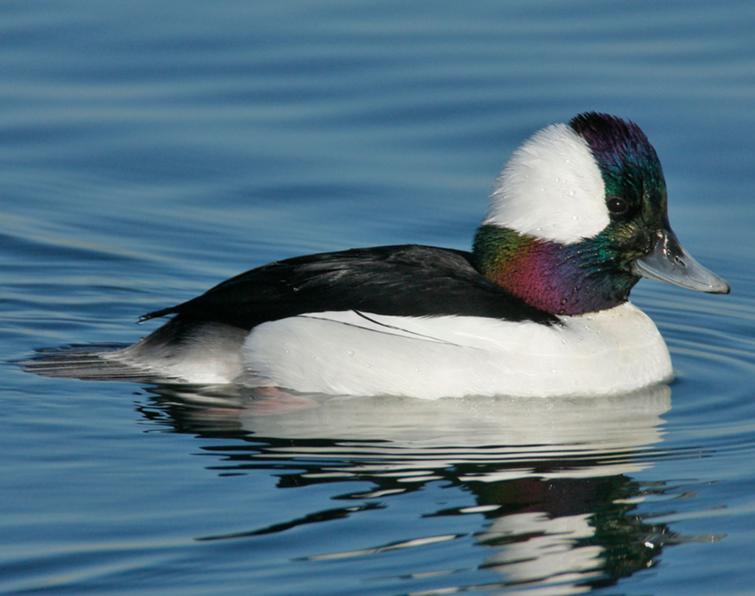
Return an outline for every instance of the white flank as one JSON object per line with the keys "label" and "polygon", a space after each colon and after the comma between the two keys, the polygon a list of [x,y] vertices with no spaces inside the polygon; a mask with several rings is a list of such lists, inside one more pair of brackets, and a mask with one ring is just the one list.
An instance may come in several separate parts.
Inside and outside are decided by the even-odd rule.
{"label": "white flank", "polygon": [[573,317],[562,317],[562,325],[546,326],[528,322],[517,323],[478,317],[453,317],[414,318],[367,315],[369,319],[352,312],[333,312],[299,316],[258,325],[244,342],[242,357],[247,376],[243,381],[253,384],[269,384],[305,392],[348,395],[402,395],[428,399],[464,395],[569,396],[607,395],[624,393],[669,380],[672,376],[670,357],[664,341],[651,319],[630,303],[609,310]]}
{"label": "white flank", "polygon": [[519,232],[566,244],[574,243],[597,234],[609,224],[609,216],[605,203],[605,186],[598,166],[585,140],[565,124],[554,124],[536,133],[516,150],[498,178],[485,223],[513,229]]}

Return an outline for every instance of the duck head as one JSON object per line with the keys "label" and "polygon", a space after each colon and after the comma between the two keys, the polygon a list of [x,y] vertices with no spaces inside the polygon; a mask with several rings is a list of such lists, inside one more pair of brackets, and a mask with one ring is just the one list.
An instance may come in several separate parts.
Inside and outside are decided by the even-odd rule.
{"label": "duck head", "polygon": [[668,221],[666,183],[657,154],[645,135],[636,124],[605,114],[584,112],[565,124],[554,124],[538,132],[517,149],[497,180],[488,215],[475,236],[474,253],[478,268],[485,276],[530,304],[553,314],[574,315],[611,308],[626,301],[632,288],[641,277],[653,278],[693,290],[714,293],[729,293],[728,284],[696,261],[680,244]]}

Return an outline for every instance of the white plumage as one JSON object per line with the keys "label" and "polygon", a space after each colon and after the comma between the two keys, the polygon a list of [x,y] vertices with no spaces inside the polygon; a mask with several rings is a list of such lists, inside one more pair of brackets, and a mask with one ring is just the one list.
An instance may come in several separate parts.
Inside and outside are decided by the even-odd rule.
{"label": "white plumage", "polygon": [[609,224],[609,216],[605,203],[605,186],[598,166],[585,140],[566,124],[553,124],[536,133],[515,151],[498,178],[491,200],[489,211],[484,223],[508,228],[543,239],[568,244],[596,235]]}
{"label": "white plumage", "polygon": [[547,326],[534,323],[517,323],[478,317],[407,318],[372,315],[367,319],[353,312],[321,313],[291,318],[259,325],[245,340],[243,350],[246,370],[275,385],[303,391],[356,395],[391,394],[433,399],[446,396],[485,395],[537,396],[614,394],[626,392],[671,379],[672,371],[668,350],[654,323],[641,311],[628,303],[609,310],[575,317],[561,317],[562,325]]}
{"label": "white plumage", "polygon": [[671,379],[672,371],[668,350],[653,321],[629,302],[609,310],[572,317],[560,317],[561,324],[549,326],[530,322],[510,322],[478,317],[445,317],[411,318],[340,312],[314,313],[261,324],[245,337],[224,326],[208,325],[198,330],[177,349],[173,345],[168,353],[152,344],[139,344],[108,355],[109,359],[145,369],[154,374],[199,383],[241,382],[253,386],[273,385],[306,392],[349,395],[407,395],[426,399],[470,395],[553,396],[621,394]]}

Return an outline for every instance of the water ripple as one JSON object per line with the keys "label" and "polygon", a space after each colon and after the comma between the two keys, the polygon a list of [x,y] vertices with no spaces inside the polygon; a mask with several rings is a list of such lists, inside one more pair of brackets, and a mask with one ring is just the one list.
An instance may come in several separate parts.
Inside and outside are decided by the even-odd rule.
{"label": "water ripple", "polygon": [[[561,595],[595,589],[668,593],[742,591],[752,584],[754,407],[753,214],[749,192],[754,182],[754,5],[744,0],[716,4],[699,0],[654,7],[633,3],[453,2],[357,4],[340,0],[282,3],[227,2],[94,3],[83,0],[0,3],[0,207],[4,224],[0,237],[3,433],[5,463],[0,590],[212,592],[365,592],[431,594],[505,590]],[[284,256],[363,245],[414,242],[468,248],[496,173],[511,150],[533,130],[590,108],[633,117],[648,132],[661,156],[669,185],[672,223],[687,248],[733,284],[731,296],[701,296],[643,281],[632,298],[657,321],[670,346],[678,378],[669,388],[608,400],[568,401],[452,400],[429,404],[407,400],[359,401],[300,395],[278,399],[222,388],[89,383],[33,377],[10,364],[38,347],[73,342],[128,342],[145,330],[131,323],[147,310],[185,299],[235,273]]]}

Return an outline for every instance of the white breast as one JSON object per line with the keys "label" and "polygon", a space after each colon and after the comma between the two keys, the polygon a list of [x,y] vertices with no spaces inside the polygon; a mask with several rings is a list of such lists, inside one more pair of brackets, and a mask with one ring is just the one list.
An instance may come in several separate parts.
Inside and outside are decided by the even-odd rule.
{"label": "white breast", "polygon": [[243,344],[242,357],[246,381],[255,384],[270,384],[305,392],[352,395],[394,394],[433,399],[448,396],[482,395],[547,396],[602,395],[624,393],[669,380],[673,374],[668,350],[652,320],[630,303],[606,311],[571,317],[561,317],[562,324],[549,326],[532,323],[516,323],[479,317],[453,317],[413,318],[339,312],[309,314],[263,324],[255,328]]}

